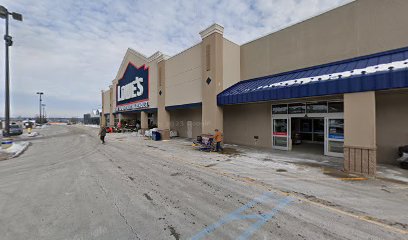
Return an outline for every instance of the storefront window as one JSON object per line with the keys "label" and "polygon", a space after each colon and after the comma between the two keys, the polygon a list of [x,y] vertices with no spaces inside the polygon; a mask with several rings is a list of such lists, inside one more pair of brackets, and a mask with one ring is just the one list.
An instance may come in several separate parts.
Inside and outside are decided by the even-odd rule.
{"label": "storefront window", "polygon": [[327,102],[318,102],[316,103],[307,103],[307,113],[327,113]]}
{"label": "storefront window", "polygon": [[295,104],[291,104],[288,106],[288,110],[289,114],[298,114],[305,113],[306,109],[306,108],[305,104],[299,103]]}
{"label": "storefront window", "polygon": [[331,113],[339,113],[344,112],[344,106],[343,102],[329,102],[328,105],[328,112]]}
{"label": "storefront window", "polygon": [[273,137],[274,141],[274,146],[279,147],[287,147],[287,138],[285,137],[274,137],[276,136]]}
{"label": "storefront window", "polygon": [[344,119],[330,119],[329,122],[329,138],[334,139],[344,139]]}
{"label": "storefront window", "polygon": [[275,114],[287,114],[288,112],[288,108],[286,104],[282,105],[273,105],[272,108],[272,113]]}
{"label": "storefront window", "polygon": [[276,147],[282,147],[286,148],[288,143],[287,136],[288,138],[288,119],[273,119],[273,145]]}
{"label": "storefront window", "polygon": [[329,141],[328,144],[329,152],[338,153],[343,153],[343,151],[344,143],[340,141]]}
{"label": "storefront window", "polygon": [[287,135],[287,119],[274,119],[274,135],[285,136]]}

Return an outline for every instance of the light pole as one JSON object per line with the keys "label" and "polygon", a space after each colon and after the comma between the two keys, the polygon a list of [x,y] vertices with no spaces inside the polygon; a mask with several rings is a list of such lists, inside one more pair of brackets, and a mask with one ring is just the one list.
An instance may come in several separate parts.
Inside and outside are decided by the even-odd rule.
{"label": "light pole", "polygon": [[45,108],[46,104],[42,104],[41,107],[42,105],[42,109],[43,119],[42,117],[44,124],[46,119],[45,116]]}
{"label": "light pole", "polygon": [[42,118],[41,114],[42,104],[42,95],[45,93],[41,92],[37,92],[36,94],[40,95],[39,96],[39,124],[42,124]]}
{"label": "light pole", "polygon": [[5,7],[0,5],[0,18],[6,19],[5,20],[5,31],[6,31],[4,36],[5,44],[5,134],[3,133],[4,136],[9,136],[10,130],[10,106],[9,85],[9,47],[13,45],[12,37],[8,34],[8,30],[9,16],[10,14],[12,18],[18,21],[22,21],[23,19],[22,15],[18,13],[13,12],[11,13]]}

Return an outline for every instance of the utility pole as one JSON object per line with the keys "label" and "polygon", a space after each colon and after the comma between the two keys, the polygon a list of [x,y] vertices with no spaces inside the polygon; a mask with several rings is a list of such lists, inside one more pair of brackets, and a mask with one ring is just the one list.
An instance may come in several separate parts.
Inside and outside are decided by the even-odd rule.
{"label": "utility pole", "polygon": [[10,82],[9,75],[9,48],[13,43],[12,38],[9,34],[9,15],[12,15],[12,18],[18,21],[22,21],[22,15],[18,13],[12,12],[11,14],[5,7],[0,5],[0,18],[6,19],[5,20],[5,33],[4,37],[5,43],[5,131],[2,136],[9,136],[10,134],[10,105],[9,82]]}

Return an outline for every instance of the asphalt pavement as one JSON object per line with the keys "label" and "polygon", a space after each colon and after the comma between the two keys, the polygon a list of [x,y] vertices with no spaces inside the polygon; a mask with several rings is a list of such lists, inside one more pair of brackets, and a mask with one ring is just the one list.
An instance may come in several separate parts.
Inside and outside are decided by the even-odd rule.
{"label": "asphalt pavement", "polygon": [[[111,142],[109,135],[105,146],[99,142],[96,129],[72,126],[51,126],[40,131],[42,136],[32,140],[32,144],[26,152],[17,158],[0,162],[0,239],[185,239],[387,239],[407,239],[407,221],[402,220],[396,223],[386,222],[345,211],[340,207],[286,191],[282,191],[272,183],[268,184],[258,184],[250,178],[238,178],[223,171],[213,171],[210,165],[191,164],[183,158],[183,152],[170,153],[153,145],[139,144],[118,138]],[[294,180],[284,186],[290,188],[289,184],[298,185]],[[407,193],[401,195],[407,203]]]}

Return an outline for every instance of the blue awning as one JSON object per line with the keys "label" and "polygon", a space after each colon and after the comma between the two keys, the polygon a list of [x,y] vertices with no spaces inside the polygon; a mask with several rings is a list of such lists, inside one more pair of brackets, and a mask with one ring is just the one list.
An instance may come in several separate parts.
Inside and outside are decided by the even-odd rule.
{"label": "blue awning", "polygon": [[408,87],[408,47],[351,59],[289,72],[243,81],[239,82],[220,93],[217,97],[217,101],[218,105],[236,104],[245,103],[286,99],[300,98],[358,92],[382,90]]}

